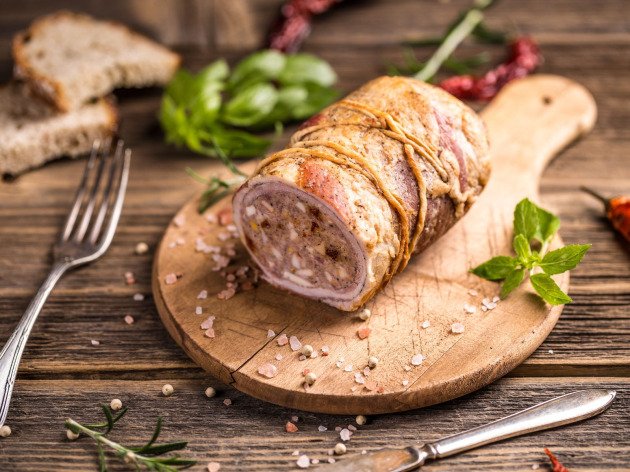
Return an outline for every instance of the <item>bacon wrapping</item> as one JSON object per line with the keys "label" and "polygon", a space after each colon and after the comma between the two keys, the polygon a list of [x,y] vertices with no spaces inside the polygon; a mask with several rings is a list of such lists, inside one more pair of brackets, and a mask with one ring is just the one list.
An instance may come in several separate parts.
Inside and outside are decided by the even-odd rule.
{"label": "bacon wrapping", "polygon": [[269,283],[300,295],[318,300],[344,311],[352,311],[362,306],[398,272],[403,270],[413,254],[422,251],[447,231],[469,209],[485,186],[490,172],[487,140],[484,125],[476,113],[457,99],[438,88],[411,78],[380,76],[306,121],[291,138],[289,147],[263,159],[254,174],[236,192],[233,199],[234,222],[247,249]]}

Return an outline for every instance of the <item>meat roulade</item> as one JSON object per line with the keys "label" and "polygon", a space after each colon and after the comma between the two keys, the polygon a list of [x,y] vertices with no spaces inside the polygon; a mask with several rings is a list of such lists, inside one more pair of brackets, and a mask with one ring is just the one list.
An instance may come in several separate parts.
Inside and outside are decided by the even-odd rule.
{"label": "meat roulade", "polygon": [[490,171],[487,140],[483,123],[475,112],[458,100],[442,90],[411,78],[380,76],[306,121],[292,137],[288,148],[272,154],[262,160],[254,174],[235,193],[233,201],[234,220],[245,245],[269,283],[306,297],[316,299],[345,311],[355,310],[366,302],[398,272],[404,269],[413,253],[422,251],[443,234],[468,210],[486,184]]}

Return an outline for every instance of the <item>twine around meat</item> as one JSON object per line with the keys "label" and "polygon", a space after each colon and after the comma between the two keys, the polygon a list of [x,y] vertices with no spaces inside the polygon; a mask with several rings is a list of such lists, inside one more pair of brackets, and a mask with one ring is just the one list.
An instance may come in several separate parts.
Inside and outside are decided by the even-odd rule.
{"label": "twine around meat", "polygon": [[[338,165],[347,167],[365,176],[379,191],[398,215],[400,221],[399,248],[383,280],[383,285],[397,273],[406,267],[424,229],[427,209],[427,187],[422,174],[422,170],[415,158],[416,153],[429,165],[434,169],[444,185],[444,193],[448,193],[452,199],[464,197],[459,190],[454,191],[453,169],[440,159],[440,154],[434,146],[409,132],[388,113],[362,103],[347,99],[339,102],[336,106],[341,106],[364,114],[378,122],[380,126],[364,126],[377,129],[385,135],[401,143],[408,164],[412,172],[418,188],[419,205],[416,225],[411,235],[409,229],[409,215],[413,212],[402,199],[391,192],[368,160],[355,151],[349,149],[339,143],[323,140],[303,140],[310,134],[321,129],[346,125],[363,126],[359,124],[338,122],[310,126],[297,131],[291,138],[291,147],[277,152],[265,158],[259,164],[255,173],[276,161],[285,157],[295,157],[296,153],[329,161]],[[334,153],[325,152],[315,147],[330,148]]]}

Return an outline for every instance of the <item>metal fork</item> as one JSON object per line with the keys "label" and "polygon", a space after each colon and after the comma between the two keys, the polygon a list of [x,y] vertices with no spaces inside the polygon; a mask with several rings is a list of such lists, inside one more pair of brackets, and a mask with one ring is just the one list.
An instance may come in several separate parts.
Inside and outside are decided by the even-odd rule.
{"label": "metal fork", "polygon": [[5,423],[20,359],[32,328],[48,296],[59,279],[69,270],[94,261],[106,252],[113,238],[122,209],[128,179],[131,151],[124,148],[124,141],[118,140],[113,144],[110,139],[103,142],[95,141],[72,206],[58,240],[53,247],[54,264],[48,276],[31,302],[11,336],[0,353],[0,427]]}

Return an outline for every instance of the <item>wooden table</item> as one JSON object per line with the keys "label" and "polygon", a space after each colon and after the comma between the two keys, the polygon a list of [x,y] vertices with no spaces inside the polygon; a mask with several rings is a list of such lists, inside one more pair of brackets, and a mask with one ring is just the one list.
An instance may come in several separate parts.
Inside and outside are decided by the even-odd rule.
{"label": "wooden table", "polygon": [[[91,441],[68,442],[62,423],[66,417],[89,421],[99,417],[98,405],[119,397],[131,410],[114,437],[126,443],[138,443],[149,436],[158,414],[165,418],[164,439],[190,439],[188,454],[199,458],[201,471],[209,460],[221,462],[223,470],[271,470],[295,468],[295,450],[323,460],[339,438],[333,427],[352,423],[353,418],[302,413],[254,400],[211,378],[193,364],[171,340],[159,321],[150,293],[151,254],[136,256],[133,247],[142,240],[154,248],[173,213],[199,189],[182,170],[188,165],[207,175],[220,169],[217,164],[164,144],[155,116],[161,94],[157,89],[119,93],[122,135],[134,152],[130,185],[119,230],[108,254],[101,260],[64,278],[48,301],[33,332],[21,364],[8,421],[14,434],[0,441],[0,471],[96,470],[95,450]],[[375,416],[353,436],[348,449],[353,452],[435,439],[480,424],[557,395],[588,387],[617,389],[619,398],[605,414],[582,424],[508,441],[428,466],[424,470],[532,470],[532,466],[548,467],[541,448],[550,447],[573,470],[630,470],[630,252],[627,245],[610,231],[597,203],[577,190],[583,183],[610,194],[630,192],[630,16],[626,0],[504,1],[488,14],[490,25],[531,34],[540,41],[545,58],[544,72],[566,75],[586,85],[598,101],[600,116],[595,130],[552,163],[542,183],[543,205],[560,213],[564,241],[594,243],[584,262],[572,273],[570,294],[576,302],[567,306],[553,333],[529,359],[503,379],[477,393],[440,405],[402,414]],[[179,45],[188,66],[195,69],[222,55],[234,60],[244,53],[242,46],[258,39],[276,11],[278,0],[257,0],[235,6],[245,17],[218,14],[216,5],[193,0],[157,8],[154,0],[126,2],[55,2],[6,0],[0,4],[0,73],[5,80],[10,76],[9,38],[37,15],[63,7],[92,12],[106,18],[121,19]],[[71,200],[83,163],[64,160],[0,185],[0,340],[8,336],[49,269],[49,251]],[[319,21],[304,49],[328,59],[340,75],[340,87],[347,91],[384,71],[384,65],[402,60],[401,40],[436,35],[468,1],[355,1]],[[284,424],[297,414],[299,433],[286,434]],[[175,386],[175,394],[168,399],[159,392],[165,382]],[[207,399],[202,392],[210,384],[220,392],[217,398]],[[138,283],[128,287],[122,274],[133,271]],[[166,21],[169,6],[175,9],[176,27]],[[136,319],[132,326],[123,321],[128,313]],[[134,293],[144,293],[144,301],[133,301]],[[317,432],[317,425],[327,425],[329,432]],[[226,397],[234,401],[230,407],[222,403]],[[420,57],[430,50],[417,49]],[[243,34],[243,25],[254,25]]]}

